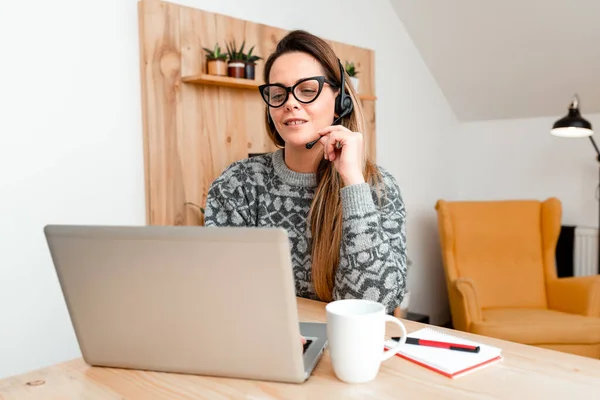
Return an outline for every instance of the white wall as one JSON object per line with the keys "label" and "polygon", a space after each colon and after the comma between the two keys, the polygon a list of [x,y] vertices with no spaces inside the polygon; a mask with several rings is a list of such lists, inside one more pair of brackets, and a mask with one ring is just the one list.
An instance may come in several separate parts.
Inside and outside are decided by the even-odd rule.
{"label": "white wall", "polygon": [[[519,199],[523,198],[542,199],[555,196],[561,200],[563,208],[563,224],[598,227],[598,204],[596,193],[599,181],[599,165],[596,159],[596,152],[588,138],[574,139],[561,138],[550,135],[549,131],[556,120],[566,115],[568,103],[571,99],[566,99],[565,109],[557,111],[556,117],[476,122],[461,124],[457,140],[453,144],[453,151],[449,163],[455,166],[458,193],[457,197],[461,199]],[[584,99],[582,99],[582,116],[590,121],[597,132],[600,128],[600,114],[586,115]],[[595,139],[600,147],[600,141],[597,133]]]}
{"label": "white wall", "polygon": [[[4,0],[0,20],[0,39],[4,58],[0,66],[0,348],[0,378],[38,368],[79,356],[79,351],[42,233],[43,225],[51,223],[97,224],[145,224],[136,0],[108,0],[101,2],[83,2],[76,0],[32,1]],[[376,51],[378,161],[396,176],[403,191],[409,214],[408,231],[409,255],[415,262],[411,284],[413,291],[413,310],[431,315],[433,322],[445,322],[448,315],[436,234],[434,206],[436,198],[452,196],[455,190],[441,156],[447,153],[443,142],[457,130],[457,122],[387,0],[334,1],[306,0],[300,6],[275,0],[245,1],[187,0],[182,4],[287,29],[303,28],[333,40],[370,48]],[[342,8],[346,17],[336,18]]]}
{"label": "white wall", "polygon": [[79,351],[49,256],[42,230],[46,223],[144,224],[143,165],[139,86],[134,2],[117,6],[117,1],[97,3],[61,0],[25,2],[13,0],[3,3],[0,18],[0,47],[3,53],[0,73],[0,378],[78,356]]}

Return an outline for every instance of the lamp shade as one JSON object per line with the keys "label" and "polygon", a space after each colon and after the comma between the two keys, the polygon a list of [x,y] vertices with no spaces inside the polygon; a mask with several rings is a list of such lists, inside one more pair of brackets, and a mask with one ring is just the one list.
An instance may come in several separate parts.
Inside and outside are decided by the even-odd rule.
{"label": "lamp shade", "polygon": [[552,135],[571,138],[588,137],[594,134],[591,123],[581,117],[578,107],[578,99],[576,95],[569,108],[567,116],[566,116],[555,122],[550,132]]}

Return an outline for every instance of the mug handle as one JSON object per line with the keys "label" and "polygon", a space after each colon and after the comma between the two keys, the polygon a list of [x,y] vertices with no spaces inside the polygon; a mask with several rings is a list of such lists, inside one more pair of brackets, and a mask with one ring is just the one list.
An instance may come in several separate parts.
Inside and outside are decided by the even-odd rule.
{"label": "mug handle", "polygon": [[392,322],[396,324],[400,327],[402,331],[402,335],[397,345],[386,351],[385,349],[382,355],[381,361],[384,361],[388,359],[397,354],[400,347],[406,343],[407,336],[407,332],[405,327],[401,321],[395,317],[388,315],[384,315],[384,320],[387,322]]}

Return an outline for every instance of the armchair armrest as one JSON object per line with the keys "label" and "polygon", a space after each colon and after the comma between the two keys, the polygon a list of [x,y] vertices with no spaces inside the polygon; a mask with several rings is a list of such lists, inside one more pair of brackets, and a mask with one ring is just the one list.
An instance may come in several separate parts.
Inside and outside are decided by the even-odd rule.
{"label": "armchair armrest", "polygon": [[553,279],[547,282],[547,287],[548,305],[550,309],[564,312],[589,316],[600,317],[600,276],[587,276],[585,277],[573,277]]}
{"label": "armchair armrest", "polygon": [[454,328],[463,331],[469,331],[470,325],[475,322],[482,322],[481,308],[478,294],[475,283],[472,279],[461,277],[453,280],[450,286],[451,305]]}

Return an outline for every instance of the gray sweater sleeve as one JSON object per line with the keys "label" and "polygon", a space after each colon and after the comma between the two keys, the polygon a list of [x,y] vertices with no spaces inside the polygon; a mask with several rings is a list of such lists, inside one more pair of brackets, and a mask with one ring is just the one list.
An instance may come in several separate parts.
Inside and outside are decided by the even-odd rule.
{"label": "gray sweater sleeve", "polygon": [[208,227],[214,226],[218,227],[229,226],[236,226],[240,227],[256,225],[253,211],[253,191],[255,191],[252,181],[238,164],[232,164],[224,173],[214,180],[209,189],[206,202],[204,220],[204,225]]}
{"label": "gray sweater sleeve", "polygon": [[406,290],[406,267],[407,263],[405,226],[406,212],[404,203],[397,184],[393,177],[386,173],[382,173],[385,189],[380,192],[380,199],[374,200],[369,184],[365,183],[344,187],[341,192],[343,216],[343,226],[340,262],[336,273],[333,299],[362,298],[377,301],[384,304],[388,313],[392,312],[401,302]]}

